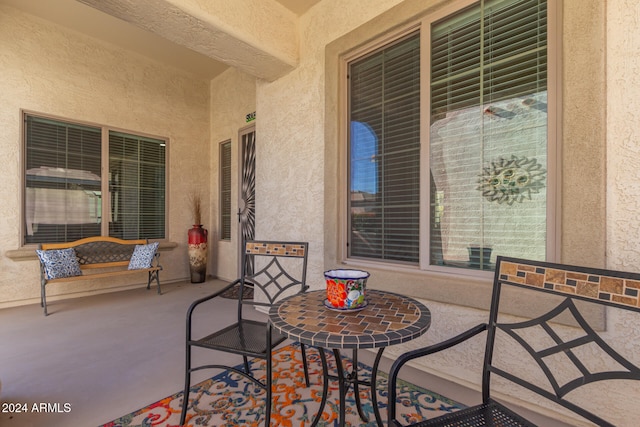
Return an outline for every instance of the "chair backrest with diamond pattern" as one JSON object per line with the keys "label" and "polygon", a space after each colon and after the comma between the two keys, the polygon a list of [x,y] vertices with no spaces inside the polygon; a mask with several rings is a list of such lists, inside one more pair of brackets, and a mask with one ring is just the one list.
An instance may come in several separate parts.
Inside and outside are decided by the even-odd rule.
{"label": "chair backrest with diamond pattern", "polygon": [[[612,425],[595,410],[585,408],[583,399],[617,389],[625,383],[632,390],[640,385],[639,356],[632,353],[619,335],[608,333],[606,324],[591,326],[592,314],[584,314],[590,304],[601,306],[601,311],[624,309],[631,324],[640,327],[640,274],[573,266],[503,257],[498,257],[496,268],[483,375],[483,394],[486,402],[489,396],[490,381],[497,382],[499,376],[543,396],[601,426]],[[500,313],[500,304],[508,290],[513,287],[554,295],[551,308],[524,319]],[[527,298],[527,293],[511,293],[510,299],[518,298],[534,310],[540,299]],[[503,358],[505,348],[509,356]],[[502,391],[509,390],[508,383]],[[616,330],[624,335],[625,330]]]}
{"label": "chair backrest with diamond pattern", "polygon": [[[243,270],[241,278],[241,286],[252,286],[254,290],[254,297],[252,301],[242,299],[243,292],[239,292],[241,304],[248,304],[262,306],[269,306],[285,296],[306,291],[309,287],[306,283],[306,276],[308,252],[308,242],[292,242],[258,241],[254,240],[245,242],[243,257]],[[253,257],[253,263],[245,263],[245,257]],[[254,271],[246,272],[247,265],[251,265]]]}

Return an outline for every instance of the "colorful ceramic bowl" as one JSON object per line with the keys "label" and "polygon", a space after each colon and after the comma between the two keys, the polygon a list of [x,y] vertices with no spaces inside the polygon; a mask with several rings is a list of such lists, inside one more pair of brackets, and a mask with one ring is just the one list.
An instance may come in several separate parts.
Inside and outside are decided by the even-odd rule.
{"label": "colorful ceramic bowl", "polygon": [[345,269],[337,269],[324,272],[327,290],[327,300],[325,303],[328,307],[337,309],[352,310],[362,308],[366,305],[365,295],[366,283],[369,273],[361,270]]}

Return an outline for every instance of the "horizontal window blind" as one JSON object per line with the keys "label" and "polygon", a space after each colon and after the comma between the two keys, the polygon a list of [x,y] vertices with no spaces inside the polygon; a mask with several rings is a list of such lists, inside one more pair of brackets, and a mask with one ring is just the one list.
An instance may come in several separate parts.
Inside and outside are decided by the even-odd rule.
{"label": "horizontal window blind", "polygon": [[[549,102],[547,91],[547,0],[480,0],[472,5],[423,27],[430,33],[429,46],[420,46],[418,33],[407,36],[348,63],[348,187],[349,193],[348,256],[411,263],[420,263],[419,242],[420,195],[429,196],[430,222],[429,265],[473,269],[492,270],[496,255],[502,253],[534,259],[545,259],[547,235],[547,106]],[[428,79],[430,119],[429,144],[429,170],[420,170],[420,79]],[[429,69],[420,71],[420,53],[429,57]],[[426,178],[428,172],[430,185],[428,189],[419,187],[420,177]]]}
{"label": "horizontal window blind", "polygon": [[101,172],[101,129],[29,115],[25,115],[25,204],[24,208],[25,224],[24,243],[64,242],[92,236],[100,235],[102,218]]}
{"label": "horizontal window blind", "polygon": [[[25,149],[25,181],[24,210],[25,226],[24,243],[66,242],[103,234],[103,221],[109,222],[108,231],[110,236],[128,239],[160,239],[165,237],[166,209],[166,152],[165,141],[113,131],[108,132],[108,139],[103,140],[103,127],[89,126],[25,113],[24,139]],[[108,180],[110,203],[103,203],[103,182]],[[108,159],[102,159],[103,147],[108,143]],[[103,165],[107,166],[108,174],[102,175]]]}
{"label": "horizontal window blind", "polygon": [[430,162],[432,175],[430,264],[478,269],[492,269],[496,254],[504,253],[535,259],[545,259],[546,230],[547,92],[547,2],[543,0],[484,0],[473,6],[433,24],[431,29],[430,84],[431,121],[430,140]]}
{"label": "horizontal window blind", "polygon": [[419,34],[415,33],[349,64],[349,104],[350,108],[349,157],[349,215],[350,221],[349,256],[417,263],[419,258],[419,232],[420,172],[419,167],[420,145],[420,51]]}
{"label": "horizontal window blind", "polygon": [[220,238],[223,240],[231,240],[231,141],[228,141],[220,144],[220,230]]}
{"label": "horizontal window blind", "polygon": [[110,236],[126,239],[137,239],[142,238],[157,239],[164,238],[165,224],[165,186],[166,182],[165,173],[165,142],[162,140],[138,136],[114,131],[109,131],[109,182],[111,217],[109,232]]}
{"label": "horizontal window blind", "polygon": [[547,39],[546,0],[504,0],[490,1],[483,2],[485,8],[474,6],[457,16],[435,23],[432,30],[431,67],[431,112],[443,113],[487,102],[492,102],[537,92],[546,88],[547,57],[546,53]]}

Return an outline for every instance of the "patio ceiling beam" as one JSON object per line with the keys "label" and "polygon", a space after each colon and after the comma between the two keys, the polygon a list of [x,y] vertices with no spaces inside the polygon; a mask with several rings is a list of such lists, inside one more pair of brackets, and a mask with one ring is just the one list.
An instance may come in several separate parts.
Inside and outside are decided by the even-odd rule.
{"label": "patio ceiling beam", "polygon": [[246,0],[209,1],[205,0],[77,0],[82,3],[158,35],[186,48],[190,49],[261,79],[272,81],[288,73],[296,67],[299,55],[298,48],[297,16],[274,0],[262,0],[258,2]]}

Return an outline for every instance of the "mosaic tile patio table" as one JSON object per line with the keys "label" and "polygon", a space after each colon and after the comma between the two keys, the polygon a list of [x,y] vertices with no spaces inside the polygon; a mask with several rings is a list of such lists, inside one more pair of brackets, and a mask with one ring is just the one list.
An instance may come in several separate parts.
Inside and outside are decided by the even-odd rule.
{"label": "mosaic tile patio table", "polygon": [[[376,290],[366,290],[367,305],[363,308],[352,311],[333,309],[325,306],[326,290],[309,292],[284,299],[272,306],[269,312],[269,322],[275,330],[295,341],[318,347],[324,371],[323,396],[319,411],[311,426],[316,426],[323,412],[326,402],[329,380],[337,380],[339,385],[340,405],[339,425],[343,427],[345,423],[345,410],[346,394],[349,388],[353,386],[356,405],[359,414],[363,421],[368,422],[362,410],[358,386],[362,384],[371,388],[371,398],[377,425],[383,426],[378,407],[375,388],[378,366],[385,347],[409,341],[423,335],[431,325],[431,312],[422,304],[414,299],[393,293]],[[357,365],[358,367],[357,349],[378,348],[373,367],[371,381],[366,381],[358,378]],[[351,349],[353,354],[352,372],[345,372],[340,355],[340,349]],[[331,349],[336,360],[337,376],[328,373],[325,349]]]}

